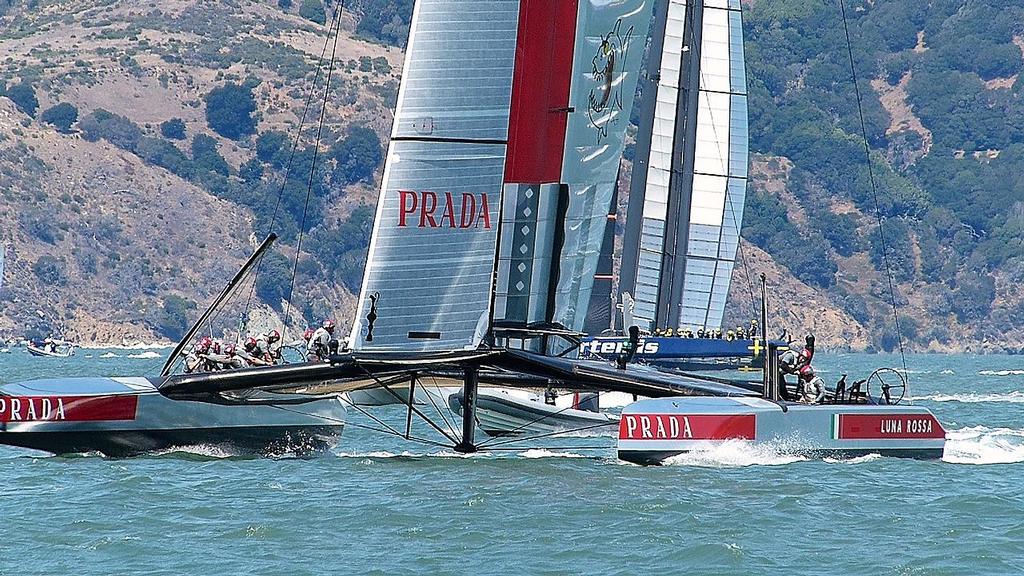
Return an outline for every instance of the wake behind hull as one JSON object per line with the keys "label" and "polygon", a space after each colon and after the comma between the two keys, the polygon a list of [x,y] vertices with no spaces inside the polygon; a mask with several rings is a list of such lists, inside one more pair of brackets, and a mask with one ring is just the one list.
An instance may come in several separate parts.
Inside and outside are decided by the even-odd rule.
{"label": "wake behind hull", "polygon": [[[306,403],[285,406],[246,403],[218,404],[196,401],[172,400],[160,394],[148,379],[73,378],[35,381],[0,386],[0,444],[33,449],[59,454],[97,452],[109,456],[120,457],[195,445],[215,445],[232,453],[263,454],[290,451],[309,452],[329,448],[340,438],[345,422],[345,406],[336,398],[312,399]],[[265,395],[253,395],[262,402],[274,399]]]}
{"label": "wake behind hull", "polygon": [[780,452],[816,457],[855,457],[869,454],[922,459],[940,459],[943,455],[946,431],[927,408],[915,406],[865,405],[812,405],[773,402],[757,398],[680,397],[644,400],[625,407],[619,429],[618,454],[620,459],[639,464],[658,464],[674,456],[686,453],[715,450],[729,442],[766,446]]}

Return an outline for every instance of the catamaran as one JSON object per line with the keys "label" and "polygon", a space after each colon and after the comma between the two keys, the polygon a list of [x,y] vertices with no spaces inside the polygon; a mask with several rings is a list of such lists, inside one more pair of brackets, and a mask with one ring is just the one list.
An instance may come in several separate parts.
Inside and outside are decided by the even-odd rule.
{"label": "catamaran", "polygon": [[[120,378],[82,377],[55,378],[0,384],[0,444],[29,448],[58,454],[97,453],[115,457],[130,456],[161,450],[200,445],[215,445],[234,453],[255,453],[304,452],[324,449],[336,443],[344,427],[346,407],[335,395],[308,394],[295,389],[286,394],[251,388],[174,398],[161,393],[159,389],[182,359],[184,349],[220,303],[238,288],[238,279],[248,273],[274,241],[271,236],[243,267],[221,295],[193,327],[171,355],[160,376]],[[218,374],[207,374],[215,382]]]}
{"label": "catamaran", "polygon": [[[408,411],[405,429],[391,432],[418,442],[412,418],[417,415],[458,452],[471,452],[495,446],[493,439],[475,441],[482,408],[481,387],[615,391],[649,398],[626,406],[619,424],[619,457],[639,463],[657,463],[675,454],[728,442],[788,442],[798,451],[833,454],[879,453],[919,457],[939,457],[944,442],[942,428],[925,408],[899,405],[898,383],[862,381],[852,391],[832,391],[828,405],[792,402],[778,374],[778,350],[769,342],[764,382],[751,388],[660,370],[655,367],[577,358],[614,187],[642,50],[656,5],[659,28],[672,23],[677,39],[661,52],[693,55],[679,61],[679,76],[700,84],[704,96],[684,89],[676,92],[709,101],[704,116],[692,106],[683,127],[698,135],[679,145],[696,147],[701,135],[727,125],[745,109],[733,82],[741,75],[741,63],[720,76],[693,71],[691,63],[730,58],[729,47],[740,42],[738,0],[706,0],[697,3],[633,0],[612,3],[524,0],[420,0],[415,6],[394,123],[349,353],[332,357],[328,366],[295,367],[288,376],[290,386],[339,391],[380,388],[405,401]],[[677,229],[680,212],[691,211],[689,237],[676,239],[659,255],[688,254],[685,262],[675,261],[654,295],[672,318],[692,308],[681,296],[688,282],[712,304],[723,303],[739,226],[740,186],[746,174],[745,144],[724,155],[690,156],[701,168],[687,185],[702,194],[663,196],[662,235]],[[174,397],[256,385],[257,375],[226,374],[215,381],[203,375],[168,378],[160,390]],[[416,404],[417,389],[458,386],[461,429],[446,418],[444,407]],[[259,378],[276,378],[280,368],[267,368]],[[721,243],[701,240],[713,232]],[[645,214],[657,199],[644,200]]]}
{"label": "catamaran", "polygon": [[[895,384],[870,386],[870,378],[846,391],[835,390],[831,404],[792,403],[777,371],[777,356],[770,343],[763,384],[750,388],[629,363],[627,356],[614,363],[576,358],[592,292],[643,50],[653,16],[683,22],[680,50],[721,56],[722,37],[702,33],[702,17],[730,28],[738,24],[739,0],[705,0],[694,3],[642,0],[595,1],[587,0],[419,0],[414,7],[403,75],[349,351],[319,362],[194,374],[165,373],[153,383],[157,393],[180,406],[202,401],[234,410],[252,400],[276,404],[293,395],[287,412],[325,426],[335,418],[312,409],[330,395],[377,388],[403,399],[408,411],[404,431],[378,420],[381,430],[432,446],[443,445],[465,453],[497,447],[492,438],[477,442],[482,386],[518,389],[559,388],[648,397],[625,407],[619,424],[618,456],[632,462],[657,463],[675,454],[728,442],[777,442],[792,439],[799,451],[834,454],[878,452],[900,456],[935,457],[942,453],[942,428],[925,408],[901,406]],[[417,389],[458,386],[461,412],[453,423],[444,406],[416,404]],[[712,273],[699,275],[714,303],[728,264],[712,264]],[[709,173],[719,192],[702,198],[728,203],[732,171]],[[413,427],[413,416],[426,423],[440,440],[427,438]],[[734,93],[719,98],[702,76],[710,101],[731,103]],[[672,273],[680,290],[689,276],[677,266]],[[676,312],[684,303],[677,295],[664,301]],[[28,396],[27,387],[5,397]],[[168,363],[179,358],[185,339]],[[519,437],[525,443],[543,435]],[[683,269],[702,269],[688,261]]]}

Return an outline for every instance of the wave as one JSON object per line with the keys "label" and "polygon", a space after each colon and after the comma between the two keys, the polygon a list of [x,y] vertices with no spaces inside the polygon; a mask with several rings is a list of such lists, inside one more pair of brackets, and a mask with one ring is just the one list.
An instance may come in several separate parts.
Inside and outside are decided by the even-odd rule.
{"label": "wave", "polygon": [[587,455],[569,452],[561,452],[542,449],[529,449],[519,454],[519,456],[529,459],[546,458],[588,458]]}
{"label": "wave", "polygon": [[990,376],[1003,376],[1020,375],[1024,375],[1024,369],[1011,369],[1009,370],[982,370],[978,372],[979,375]]}
{"label": "wave", "polygon": [[162,357],[162,354],[155,352],[151,351],[148,351],[135,354],[129,354],[126,358],[135,359],[149,359],[158,358]]}
{"label": "wave", "polygon": [[753,444],[747,441],[739,440],[730,440],[705,450],[699,450],[682,454],[668,458],[661,464],[671,466],[685,466],[715,468],[725,468],[755,466],[778,466],[806,460],[809,458],[787,451],[785,443]]}
{"label": "wave", "polygon": [[956,394],[938,394],[914,397],[910,399],[916,401],[923,400],[941,402],[980,403],[1024,403],[1024,392],[1017,391],[1006,393],[992,393],[982,394],[978,393]]}
{"label": "wave", "polygon": [[982,426],[975,426],[947,432],[947,437],[943,460],[950,463],[967,464],[1004,464],[1024,462],[1024,429],[998,428],[990,428]]}
{"label": "wave", "polygon": [[840,458],[824,458],[823,461],[827,463],[856,464],[871,462],[883,457],[877,453],[871,453],[862,456],[844,459]]}
{"label": "wave", "polygon": [[105,349],[128,350],[146,350],[167,349],[174,348],[177,344],[165,342],[152,342],[153,343],[118,344],[99,343],[95,344],[88,344],[80,345],[79,348],[86,349]]}
{"label": "wave", "polygon": [[107,352],[99,356],[99,358],[103,359],[118,358],[121,356],[119,355],[111,352]]}

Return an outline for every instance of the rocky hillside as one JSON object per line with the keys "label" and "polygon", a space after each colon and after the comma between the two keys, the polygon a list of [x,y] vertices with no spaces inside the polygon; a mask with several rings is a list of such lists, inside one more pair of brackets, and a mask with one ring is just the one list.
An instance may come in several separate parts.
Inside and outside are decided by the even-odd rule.
{"label": "rocky hillside", "polygon": [[[258,309],[282,315],[300,223],[306,234],[290,313],[296,326],[326,315],[348,316],[366,237],[368,210],[357,208],[372,201],[381,160],[380,138],[388,132],[402,56],[399,50],[355,38],[356,14],[343,18],[312,195],[306,200],[319,105],[329,62],[320,60],[327,32],[324,20],[283,2],[214,2],[172,1],[156,3],[81,1],[14,2],[0,19],[0,105],[0,228],[8,265],[0,298],[0,336],[60,332],[85,343],[174,337],[219,292],[271,226],[280,193],[275,229],[284,237],[260,273],[268,279],[256,286]],[[291,145],[314,79],[317,91],[294,153]]]}
{"label": "rocky hillside", "polygon": [[[0,236],[9,257],[0,299],[0,335],[62,331],[82,341],[175,338],[224,285],[260,238],[273,228],[283,236],[261,268],[261,280],[243,290],[228,317],[255,306],[263,317],[302,325],[325,316],[350,317],[361,272],[412,5],[412,0],[352,0],[345,5],[320,146],[315,149],[316,121],[330,63],[322,59],[332,6],[315,0],[168,0],[153,4],[113,0],[0,0],[0,199]],[[1023,80],[1024,10],[1013,1],[923,2],[916,0],[845,1],[876,186],[869,179],[839,5],[830,1],[751,0],[744,2],[751,128],[751,183],[727,323],[746,322],[753,313],[757,276],[765,272],[772,286],[772,324],[796,334],[814,330],[823,346],[840,349],[891,349],[896,345],[886,259],[907,345],[912,350],[1017,351],[1024,336],[1024,132]],[[878,215],[883,221],[887,259],[879,236]]]}

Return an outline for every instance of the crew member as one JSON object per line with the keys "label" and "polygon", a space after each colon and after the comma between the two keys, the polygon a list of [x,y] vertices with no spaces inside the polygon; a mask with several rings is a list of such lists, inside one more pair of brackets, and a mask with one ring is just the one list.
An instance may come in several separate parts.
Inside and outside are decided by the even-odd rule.
{"label": "crew member", "polygon": [[267,366],[272,365],[272,361],[268,359],[267,354],[260,346],[259,341],[252,337],[248,337],[243,345],[243,351],[238,352],[242,358],[251,366]]}
{"label": "crew member", "polygon": [[204,337],[196,343],[186,356],[183,370],[187,373],[202,372],[206,366],[206,361],[204,357],[210,350],[212,343],[212,339],[208,337]]}
{"label": "crew member", "polygon": [[274,329],[260,335],[257,339],[258,345],[263,354],[263,359],[272,365],[281,364],[281,335],[278,330]]}
{"label": "crew member", "polygon": [[307,347],[307,356],[310,361],[327,361],[330,355],[331,343],[335,329],[335,324],[332,320],[328,319],[323,322],[321,327],[312,334]]}

